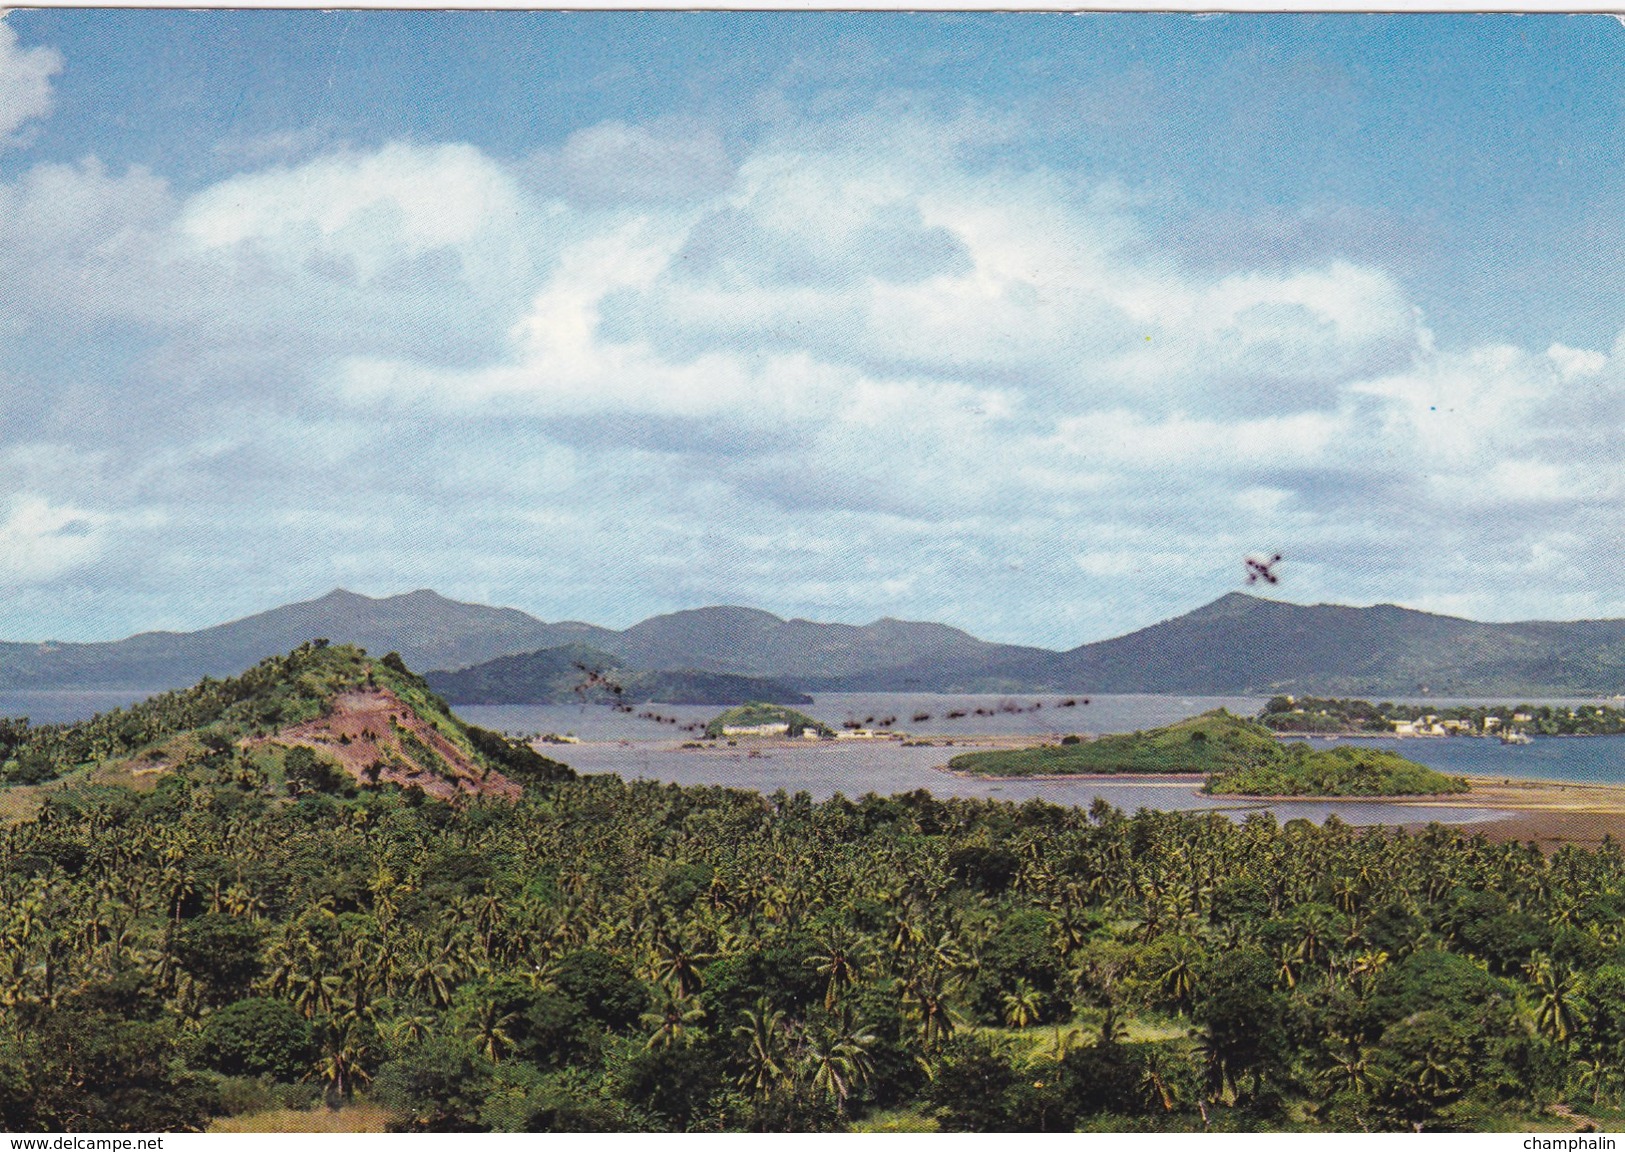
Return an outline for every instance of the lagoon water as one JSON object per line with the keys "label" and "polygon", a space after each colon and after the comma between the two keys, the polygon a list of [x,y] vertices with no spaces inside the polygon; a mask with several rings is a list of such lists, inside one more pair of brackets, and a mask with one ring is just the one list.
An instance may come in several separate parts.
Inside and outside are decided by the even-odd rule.
{"label": "lagoon water", "polygon": [[[897,716],[896,727],[933,744],[906,748],[894,740],[821,742],[793,745],[680,747],[689,736],[681,727],[714,717],[716,707],[653,706],[642,710],[678,721],[675,725],[591,706],[467,706],[458,710],[469,722],[515,734],[550,733],[575,736],[584,743],[546,747],[544,751],[584,773],[614,772],[624,777],[691,785],[716,785],[761,791],[805,791],[820,799],[838,793],[854,798],[870,792],[883,795],[926,789],[938,795],[1003,799],[1018,802],[1037,797],[1058,804],[1088,806],[1098,797],[1123,810],[1223,811],[1237,818],[1254,811],[1272,811],[1279,820],[1306,818],[1319,823],[1333,812],[1350,824],[1464,823],[1503,815],[1487,810],[1356,801],[1241,802],[1202,796],[1195,781],[989,780],[957,776],[941,769],[966,740],[977,735],[1027,735],[1038,741],[1065,735],[1131,731],[1163,725],[1217,707],[1250,716],[1262,708],[1264,698],[1130,695],[1084,696],[875,694],[821,694],[801,710],[831,726]],[[913,721],[921,713],[930,713],[930,720]]]}
{"label": "lagoon water", "polygon": [[[1625,783],[1625,735],[1580,737],[1538,737],[1527,745],[1504,745],[1495,739],[1464,737],[1422,738],[1362,738],[1345,740],[1346,745],[1387,749],[1442,772],[1456,775],[1598,783]],[[1318,748],[1339,746],[1317,738],[1313,743]]]}
{"label": "lagoon water", "polygon": [[[1032,737],[1036,743],[1073,733],[1096,734],[1152,728],[1220,706],[1240,715],[1255,715],[1265,702],[1263,697],[1154,696],[950,695],[893,693],[822,693],[801,710],[833,727],[897,717],[894,728],[933,742],[933,746],[906,748],[892,740],[823,742],[791,747],[681,749],[686,725],[703,724],[721,710],[716,706],[654,705],[638,708],[676,723],[653,720],[596,705],[464,706],[456,710],[471,723],[515,734],[568,733],[584,742],[547,750],[582,773],[614,772],[628,778],[829,795],[890,794],[924,788],[940,795],[993,797],[1018,801],[1038,797],[1060,804],[1089,805],[1097,796],[1122,809],[1273,811],[1283,820],[1301,816],[1318,821],[1333,811],[1350,823],[1464,822],[1498,816],[1487,810],[1401,806],[1374,801],[1243,803],[1205,798],[1192,783],[1157,782],[980,780],[955,776],[940,769],[959,748],[946,746],[979,735]],[[1344,743],[1388,748],[1449,774],[1625,784],[1625,736],[1574,738],[1539,738],[1525,746],[1475,738],[1346,739]],[[67,722],[140,700],[150,693],[133,690],[0,692],[0,716],[28,715],[35,723]]]}
{"label": "lagoon water", "polygon": [[[1122,732],[1160,726],[1220,706],[1242,715],[1256,714],[1266,701],[1259,697],[1154,696],[948,695],[909,693],[831,693],[815,695],[813,703],[797,709],[837,730],[850,723],[874,727],[878,721],[895,716],[894,729],[929,739],[950,739],[975,735],[1029,735],[1037,739],[1057,739],[1064,734]],[[456,711],[474,724],[510,731],[571,734],[585,741],[624,740],[638,742],[682,736],[681,725],[706,723],[722,710],[718,705],[684,706],[655,704],[636,709],[677,720],[677,725],[663,724],[602,706],[582,705],[524,706],[462,706]]]}

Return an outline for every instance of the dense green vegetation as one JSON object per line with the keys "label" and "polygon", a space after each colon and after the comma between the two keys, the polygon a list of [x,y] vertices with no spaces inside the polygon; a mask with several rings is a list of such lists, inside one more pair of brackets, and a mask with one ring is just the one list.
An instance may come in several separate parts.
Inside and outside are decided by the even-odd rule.
{"label": "dense green vegetation", "polygon": [[594,778],[534,786],[519,804],[415,805],[400,791],[279,799],[194,765],[149,793],[92,788],[53,794],[39,820],[8,829],[0,849],[0,1118],[7,1130],[191,1129],[220,1113],[368,1097],[409,1130],[822,1130],[886,1123],[959,1130],[1474,1129],[1549,1123],[1548,1104],[1615,1118],[1625,1031],[1625,861],[1615,849],[1542,855],[1436,828],[1423,836],[1200,817],[910,797],[825,801]]}
{"label": "dense green vegetation", "polygon": [[1584,704],[1578,706],[1517,704],[1482,706],[1451,706],[1379,703],[1356,699],[1276,696],[1269,700],[1259,715],[1260,722],[1274,731],[1288,733],[1392,733],[1396,722],[1422,723],[1443,733],[1467,735],[1492,735],[1513,732],[1541,735],[1625,735],[1625,710],[1604,705]]}
{"label": "dense green vegetation", "polygon": [[[362,1100],[388,1109],[401,1130],[831,1130],[878,1127],[959,1130],[1447,1130],[1618,1123],[1625,1081],[1625,860],[1617,846],[1542,854],[1436,826],[1423,834],[1198,816],[910,796],[828,799],[582,777],[476,729],[468,739],[528,784],[521,799],[439,804],[397,787],[288,788],[244,769],[244,751],[227,746],[178,763],[148,792],[85,783],[48,792],[38,816],[0,832],[0,1127],[13,1131],[193,1129],[221,1116]],[[312,649],[294,653],[265,693],[287,703],[358,656]]]}
{"label": "dense green vegetation", "polygon": [[1377,705],[1365,700],[1278,695],[1271,698],[1261,710],[1257,718],[1260,723],[1276,732],[1301,734],[1392,733],[1394,728],[1387,710],[1394,708],[1392,704]]}
{"label": "dense green vegetation", "polygon": [[508,656],[457,671],[427,672],[427,684],[451,703],[475,705],[585,703],[626,705],[651,701],[672,704],[739,704],[752,701],[792,704],[811,704],[812,698],[779,681],[706,671],[642,671],[629,668],[619,658],[583,645],[569,645],[520,655]]}
{"label": "dense green vegetation", "polygon": [[1375,796],[1440,795],[1466,792],[1469,786],[1465,778],[1445,775],[1386,750],[1343,746],[1319,751],[1300,741],[1278,744],[1275,756],[1212,773],[1203,788],[1210,793],[1273,796]]}
{"label": "dense green vegetation", "polygon": [[1437,794],[1466,791],[1465,779],[1448,777],[1389,752],[1369,749],[1314,750],[1302,743],[1281,743],[1269,729],[1219,709],[1159,729],[1023,749],[985,751],[958,755],[949,761],[950,769],[984,775],[1013,776],[1084,774],[1202,774],[1208,778],[1203,790],[1223,794],[1349,796]]}
{"label": "dense green vegetation", "polygon": [[820,722],[793,709],[761,701],[753,701],[743,705],[731,708],[711,720],[705,727],[705,736],[720,739],[728,728],[748,728],[782,724],[787,725],[786,736],[798,739],[809,731],[824,737],[834,736],[833,730]]}

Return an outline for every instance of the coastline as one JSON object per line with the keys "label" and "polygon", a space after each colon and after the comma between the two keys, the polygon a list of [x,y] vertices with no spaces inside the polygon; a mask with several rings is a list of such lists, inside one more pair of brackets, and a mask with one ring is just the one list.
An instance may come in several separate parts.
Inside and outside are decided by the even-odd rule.
{"label": "coastline", "polygon": [[[1277,796],[1199,792],[1201,774],[1138,776],[1129,773],[999,777],[952,771],[943,766],[938,770],[957,777],[986,781],[1000,779],[1063,782],[1127,782],[1164,787],[1189,787],[1207,798],[1244,804],[1308,801],[1330,804],[1384,803],[1419,809],[1488,809],[1497,815],[1459,827],[1494,843],[1534,843],[1547,854],[1568,845],[1591,850],[1608,840],[1625,845],[1625,784],[1561,781],[1505,777],[1469,778],[1468,791],[1435,795],[1359,796]],[[1424,823],[1386,825],[1416,832],[1428,826]]]}
{"label": "coastline", "polygon": [[[932,773],[982,784],[1014,783],[1123,785],[1160,790],[1181,789],[1225,805],[1246,806],[1309,802],[1339,807],[1375,803],[1416,810],[1476,810],[1493,814],[1458,827],[1491,842],[1534,843],[1548,853],[1568,844],[1593,850],[1608,837],[1625,845],[1625,784],[1468,775],[1468,792],[1433,795],[1373,796],[1264,796],[1200,793],[1203,773],[1158,774],[1109,773],[1000,776],[950,770],[944,760],[931,766]],[[693,754],[699,759],[726,758],[744,761],[792,750],[835,752],[877,746],[899,748],[903,741],[895,736],[889,739],[818,742],[763,739],[741,740],[734,746],[709,742],[702,748],[682,750],[680,741],[669,739],[650,746]],[[928,743],[950,756],[959,751],[1024,745],[1031,736],[956,736],[946,740],[909,735],[910,742]],[[1391,816],[1382,826],[1417,832],[1428,826],[1425,818],[1409,821]],[[586,745],[630,751],[642,741],[583,741]],[[569,759],[568,748],[548,746],[541,751]]]}
{"label": "coastline", "polygon": [[945,764],[935,766],[936,771],[962,779],[987,782],[1010,781],[1055,782],[1132,782],[1137,785],[1143,784],[1170,787],[1201,783],[1206,777],[1200,773],[1135,773],[1131,772],[1074,774],[990,774],[953,770]]}

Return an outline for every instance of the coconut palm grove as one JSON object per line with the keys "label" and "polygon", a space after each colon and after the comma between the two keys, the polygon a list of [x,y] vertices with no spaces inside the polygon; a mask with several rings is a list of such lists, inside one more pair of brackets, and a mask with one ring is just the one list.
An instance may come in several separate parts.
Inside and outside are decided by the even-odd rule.
{"label": "coconut palm grove", "polygon": [[249,670],[72,726],[6,729],[7,824],[0,836],[0,1124],[8,1130],[248,1130],[269,1116],[283,1129],[365,1126],[401,1131],[884,1131],[1585,1130],[1620,1120],[1625,1022],[1625,858],[1614,843],[1552,854],[1436,825],[1419,832],[1294,821],[935,798],[927,793],[828,799],[582,776],[514,741],[464,724],[398,659],[315,642]]}

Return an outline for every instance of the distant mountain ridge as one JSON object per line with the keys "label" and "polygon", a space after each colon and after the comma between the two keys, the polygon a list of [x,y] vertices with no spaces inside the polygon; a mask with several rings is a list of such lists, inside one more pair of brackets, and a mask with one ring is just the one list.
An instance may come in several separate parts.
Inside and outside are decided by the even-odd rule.
{"label": "distant mountain ridge", "polygon": [[1383,604],[1365,608],[1330,605],[1304,606],[1231,593],[1192,612],[1119,637],[1060,652],[1025,653],[976,663],[918,662],[861,674],[804,681],[811,690],[874,690],[904,684],[921,691],[1088,691],[1110,693],[1259,695],[1281,693],[1364,696],[1613,694],[1625,691],[1625,619],[1557,622],[1482,623]]}
{"label": "distant mountain ridge", "polygon": [[1391,606],[1298,605],[1232,593],[1189,613],[1122,636],[1063,651],[990,643],[947,625],[882,619],[864,626],[783,619],[755,608],[709,607],[656,616],[621,631],[578,622],[546,623],[518,610],[455,602],[425,590],[379,599],[339,590],[325,596],[190,633],[153,632],[103,644],[0,644],[0,690],[74,688],[166,688],[236,674],[265,657],[319,636],[379,653],[398,650],[412,667],[452,670],[568,645],[582,645],[613,656],[627,669],[651,672],[693,672],[775,680],[800,691],[1065,692],[1184,694],[1252,694],[1534,696],[1625,693],[1625,620],[1483,623]]}
{"label": "distant mountain ridge", "polygon": [[190,685],[205,675],[217,678],[239,674],[262,659],[318,637],[359,646],[376,653],[398,651],[413,667],[432,668],[476,663],[496,656],[558,644],[553,628],[520,611],[451,601],[426,589],[378,600],[339,589],[315,600],[292,604],[194,632],[148,632],[113,642],[46,644],[0,643],[0,689],[80,687],[113,688],[172,688]]}
{"label": "distant mountain ridge", "polygon": [[159,689],[188,686],[202,677],[234,676],[267,656],[319,637],[381,653],[397,650],[412,668],[459,670],[500,658],[577,644],[615,656],[628,668],[644,671],[713,673],[759,679],[798,680],[817,675],[851,675],[906,661],[931,658],[981,660],[1042,650],[990,644],[945,625],[884,619],[865,626],[786,620],[756,609],[714,606],[653,617],[621,632],[574,621],[546,623],[519,610],[456,602],[426,589],[377,599],[339,589],[315,600],[292,604],[194,632],[150,632],[111,642],[50,644],[0,643],[0,690],[79,688]]}

